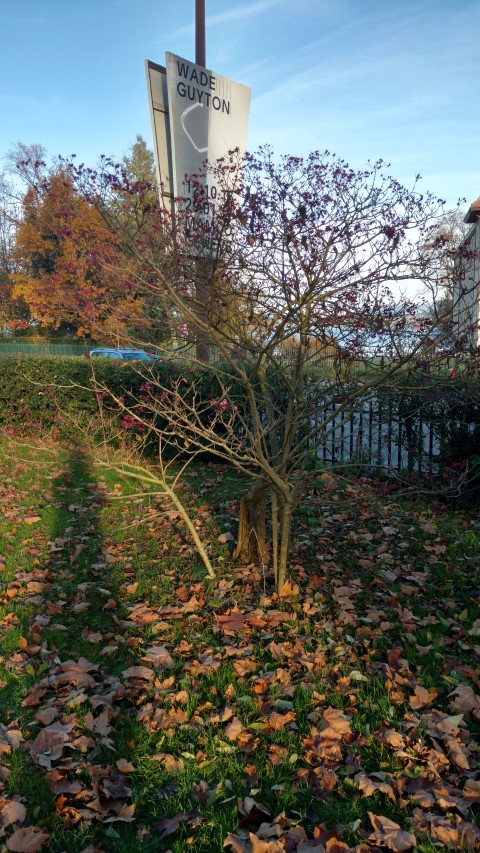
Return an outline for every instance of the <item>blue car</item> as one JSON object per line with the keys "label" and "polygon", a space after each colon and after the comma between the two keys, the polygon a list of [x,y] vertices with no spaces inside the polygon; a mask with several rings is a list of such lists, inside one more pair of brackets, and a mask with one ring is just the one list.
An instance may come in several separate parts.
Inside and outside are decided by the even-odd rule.
{"label": "blue car", "polygon": [[90,357],[98,357],[115,359],[125,361],[135,361],[154,362],[155,360],[152,356],[142,350],[110,348],[99,348],[90,350]]}

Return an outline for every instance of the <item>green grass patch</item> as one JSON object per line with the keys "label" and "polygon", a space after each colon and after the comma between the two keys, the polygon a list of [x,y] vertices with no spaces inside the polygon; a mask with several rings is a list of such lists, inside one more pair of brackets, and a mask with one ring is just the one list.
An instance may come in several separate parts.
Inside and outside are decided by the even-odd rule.
{"label": "green grass patch", "polygon": [[[464,794],[479,768],[479,686],[480,631],[478,554],[480,519],[477,510],[447,513],[377,494],[373,486],[338,483],[338,490],[318,485],[297,525],[291,578],[299,587],[281,597],[254,567],[233,566],[227,547],[217,545],[218,532],[235,529],[239,498],[244,484],[210,463],[187,472],[183,492],[218,568],[217,579],[208,580],[187,536],[161,495],[152,495],[113,468],[95,466],[84,449],[1,440],[0,657],[1,773],[4,800],[19,798],[26,808],[25,820],[5,827],[5,840],[21,827],[36,826],[49,833],[49,850],[162,851],[221,851],[228,832],[238,834],[240,846],[283,811],[288,818],[276,832],[285,838],[297,826],[311,839],[322,824],[353,847],[373,832],[368,811],[416,833],[420,849],[432,852],[439,836],[425,835],[418,790],[433,798],[423,811],[460,841],[477,814],[479,797]],[[447,806],[438,792],[443,787],[461,806]]]}

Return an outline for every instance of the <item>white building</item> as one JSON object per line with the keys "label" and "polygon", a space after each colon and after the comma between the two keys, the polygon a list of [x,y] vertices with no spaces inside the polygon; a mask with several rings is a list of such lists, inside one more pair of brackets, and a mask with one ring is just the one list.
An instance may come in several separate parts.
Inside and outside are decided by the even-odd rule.
{"label": "white building", "polygon": [[458,249],[455,266],[455,274],[453,290],[453,319],[455,323],[455,336],[466,339],[470,345],[475,347],[480,346],[480,197],[471,204],[464,221],[472,226]]}

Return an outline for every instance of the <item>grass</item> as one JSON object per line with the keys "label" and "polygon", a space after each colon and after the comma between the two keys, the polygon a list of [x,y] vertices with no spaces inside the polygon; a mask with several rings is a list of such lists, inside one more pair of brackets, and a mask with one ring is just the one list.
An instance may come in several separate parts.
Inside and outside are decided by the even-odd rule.
{"label": "grass", "polygon": [[[48,850],[151,851],[221,851],[228,832],[238,835],[237,848],[248,850],[248,836],[283,812],[312,839],[316,825],[337,831],[347,844],[356,845],[373,832],[368,813],[388,817],[409,832],[413,815],[420,849],[432,851],[447,823],[461,850],[466,826],[474,821],[478,800],[472,794],[465,811],[433,804],[428,812],[442,823],[433,839],[420,828],[415,785],[432,792],[443,786],[461,801],[466,780],[478,774],[480,714],[465,711],[453,740],[466,750],[467,767],[451,759],[453,746],[432,729],[431,713],[459,714],[451,694],[459,686],[479,693],[479,511],[447,513],[376,491],[374,485],[319,482],[299,519],[289,592],[279,598],[260,570],[232,565],[227,548],[215,542],[219,532],[235,528],[240,484],[217,465],[204,466],[185,478],[192,499],[204,508],[196,514],[219,575],[211,582],[183,532],[160,498],[139,494],[139,487],[109,468],[95,469],[85,452],[57,446],[21,444],[2,439],[0,505],[3,516],[0,550],[0,708],[4,801],[19,797],[27,809],[25,821],[5,826],[5,840],[20,827],[33,825],[49,832]],[[56,758],[35,750],[38,734],[53,725],[67,726],[67,745]],[[392,796],[377,788],[364,796],[358,774],[391,786]],[[151,647],[166,649],[172,660],[164,667],[148,660]],[[436,691],[423,707],[411,700],[419,687]],[[393,748],[385,732],[394,731],[403,746]],[[23,740],[11,738],[17,720]]]}

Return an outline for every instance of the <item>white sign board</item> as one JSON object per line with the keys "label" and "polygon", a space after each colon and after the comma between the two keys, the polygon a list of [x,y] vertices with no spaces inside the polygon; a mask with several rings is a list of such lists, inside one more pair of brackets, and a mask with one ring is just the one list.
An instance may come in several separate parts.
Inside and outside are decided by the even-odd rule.
{"label": "white sign board", "polygon": [[[192,207],[193,199],[193,189],[186,176],[201,173],[206,160],[212,163],[237,147],[243,155],[246,146],[251,89],[175,55],[166,53],[166,62],[169,120],[172,154],[173,195],[186,197],[186,208]],[[205,185],[205,194],[209,202],[216,199],[216,187]]]}
{"label": "white sign board", "polygon": [[154,143],[154,150],[158,184],[160,188],[160,195],[163,206],[167,208],[171,206],[173,198],[173,188],[171,184],[172,167],[167,85],[165,68],[147,60],[146,64],[147,85]]}

